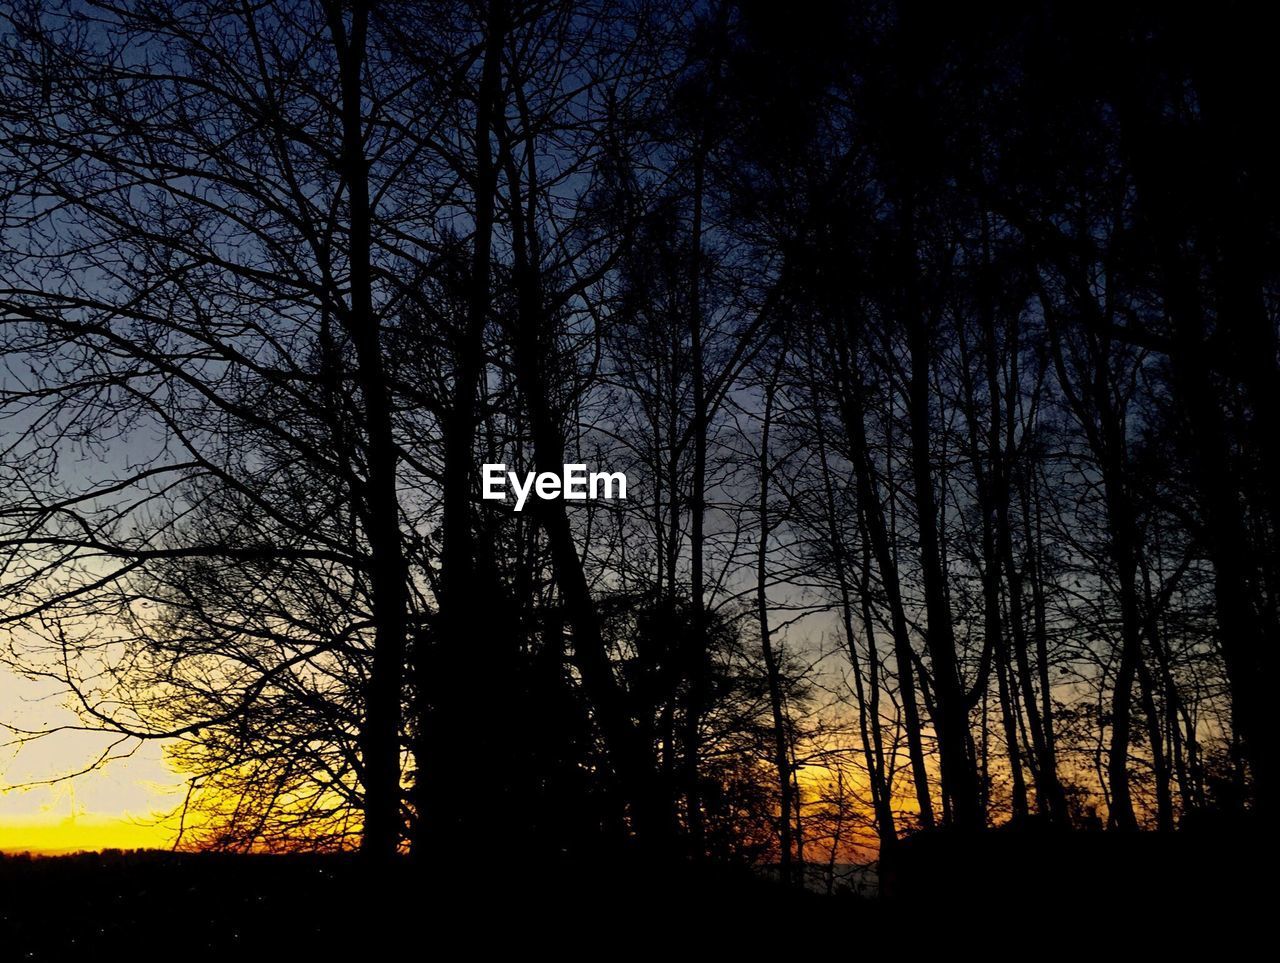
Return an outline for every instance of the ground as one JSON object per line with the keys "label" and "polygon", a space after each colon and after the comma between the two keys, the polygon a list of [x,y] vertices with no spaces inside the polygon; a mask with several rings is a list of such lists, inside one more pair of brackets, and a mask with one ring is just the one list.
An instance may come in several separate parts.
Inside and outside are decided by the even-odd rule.
{"label": "ground", "polygon": [[277,958],[331,960],[464,959],[515,946],[519,955],[595,959],[646,958],[642,948],[698,945],[715,950],[707,958],[727,958],[726,945],[746,943],[747,959],[764,957],[763,946],[784,943],[810,957],[819,943],[867,949],[871,940],[984,940],[992,935],[1064,938],[1088,920],[1107,918],[1121,925],[1132,945],[1150,950],[1158,938],[1184,940],[1203,934],[1218,940],[1217,949],[1271,918],[1272,896],[1260,877],[1269,865],[1259,836],[988,832],[969,836],[947,833],[918,835],[902,848],[884,876],[884,897],[877,901],[784,889],[775,881],[740,868],[647,863],[614,858],[554,867],[512,861],[497,872],[473,866],[445,874],[404,862],[372,869],[354,857],[120,852],[57,857],[0,857],[0,960],[256,960]]}

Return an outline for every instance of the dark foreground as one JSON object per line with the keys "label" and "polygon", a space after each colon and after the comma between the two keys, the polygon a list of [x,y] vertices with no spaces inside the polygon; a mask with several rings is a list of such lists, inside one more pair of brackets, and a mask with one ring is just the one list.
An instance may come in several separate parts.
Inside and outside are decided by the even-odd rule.
{"label": "dark foreground", "polygon": [[1270,855],[1254,837],[989,833],[978,836],[916,836],[884,868],[880,901],[798,892],[739,868],[643,863],[632,856],[540,869],[515,865],[463,870],[446,879],[406,864],[372,870],[353,857],[116,852],[47,858],[0,857],[0,960],[15,960],[388,959],[470,959],[503,949],[562,950],[567,958],[612,959],[627,951],[673,945],[725,949],[728,944],[792,944],[795,949],[873,937],[928,939],[931,925],[954,918],[967,924],[953,933],[1019,932],[1042,935],[1100,916],[1134,924],[1134,940],[1150,927],[1167,937],[1194,930],[1241,935],[1272,920]]}
{"label": "dark foreground", "polygon": [[699,922],[750,932],[763,913],[799,920],[862,910],[854,902],[789,890],[745,871],[710,867],[658,873],[618,864],[564,867],[549,871],[511,865],[480,872],[472,868],[443,879],[406,864],[374,870],[347,856],[259,855],[138,851],[51,857],[0,857],[0,963],[16,960],[255,960],[264,959],[366,960],[486,958],[490,949],[582,943],[602,958],[638,943],[658,945],[669,928]]}

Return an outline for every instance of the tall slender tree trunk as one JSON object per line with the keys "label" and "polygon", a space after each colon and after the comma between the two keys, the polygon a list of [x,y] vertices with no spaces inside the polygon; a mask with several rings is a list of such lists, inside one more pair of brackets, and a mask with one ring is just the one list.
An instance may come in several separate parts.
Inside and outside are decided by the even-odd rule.
{"label": "tall slender tree trunk", "polygon": [[366,453],[366,480],[359,501],[370,549],[369,567],[375,640],[366,696],[366,713],[360,738],[365,792],[365,812],[362,851],[372,859],[391,859],[399,849],[401,824],[400,718],[407,621],[407,571],[402,551],[397,483],[397,449],[393,433],[392,406],[384,370],[379,319],[374,309],[372,283],[372,219],[368,164],[364,146],[363,79],[369,9],[362,4],[353,9],[348,24],[338,3],[330,3],[327,10],[331,35],[337,51],[340,76],[343,175],[347,189],[350,222],[348,243],[349,303],[343,323],[356,351],[358,381],[362,397]]}
{"label": "tall slender tree trunk", "polygon": [[879,675],[875,645],[875,624],[871,609],[870,562],[870,547],[866,545],[865,522],[859,526],[864,546],[864,561],[859,590],[864,628],[867,637],[870,694],[865,691],[854,631],[850,580],[844,558],[844,545],[837,526],[837,511],[827,452],[821,409],[814,398],[814,405],[818,463],[822,476],[825,516],[840,596],[841,619],[855,685],[855,696],[858,702],[858,719],[864,759],[870,785],[881,853],[888,851],[897,841],[895,822],[885,770],[885,756],[879,711]]}
{"label": "tall slender tree trunk", "polygon": [[[1130,791],[1129,754],[1131,739],[1133,687],[1141,655],[1136,619],[1133,572],[1127,557],[1128,547],[1125,536],[1117,534],[1117,528],[1128,523],[1116,519],[1112,533],[1113,551],[1117,565],[1123,569],[1118,574],[1121,614],[1121,652],[1112,695],[1111,711],[1112,721],[1108,763],[1111,802],[1110,820],[1112,827],[1123,830],[1134,830],[1138,828]],[[1107,513],[1113,516],[1125,510],[1109,498],[1111,505]]]}
{"label": "tall slender tree trunk", "polygon": [[[989,298],[984,300],[983,354],[989,400],[992,412],[988,441],[992,454],[991,503],[997,547],[996,555],[1008,589],[1008,620],[1016,674],[1011,675],[1010,685],[1022,690],[1022,705],[1031,739],[1031,749],[1034,754],[1032,770],[1038,812],[1053,825],[1065,826],[1069,820],[1066,799],[1057,771],[1056,755],[1046,732],[1047,718],[1037,703],[1035,682],[1031,668],[1024,610],[1023,573],[1015,557],[1011,513],[1013,458],[1015,454],[1015,405],[1012,400],[1006,405],[1002,399],[1012,398],[1019,383],[1019,349],[1015,325],[1007,327],[1010,344],[1005,348],[1008,361],[1007,389],[1001,384],[995,313]],[[984,255],[989,265],[990,257],[984,223]],[[1047,688],[1047,666],[1040,683]]]}
{"label": "tall slender tree trunk", "polygon": [[[653,776],[653,747],[643,737],[631,714],[627,694],[616,677],[606,649],[602,627],[564,499],[539,500],[534,507],[548,542],[556,582],[572,633],[573,660],[604,735],[608,753],[630,811],[632,831],[659,853],[669,842],[663,806]],[[563,427],[554,410],[545,358],[543,291],[534,225],[525,221],[525,213],[532,205],[520,205],[515,198],[520,188],[519,173],[511,163],[509,170],[514,274],[517,302],[512,333],[516,377],[528,411],[535,471],[557,473],[562,471],[567,447]],[[536,194],[536,167],[530,159],[526,190]]]}
{"label": "tall slender tree trunk", "polygon": [[840,406],[853,464],[858,505],[863,518],[880,574],[889,614],[908,750],[920,819],[923,826],[931,827],[935,820],[923,750],[922,731],[917,698],[917,684],[910,638],[901,591],[898,569],[889,538],[888,529],[871,462],[863,411],[861,386],[857,382],[858,374],[851,369],[852,358],[848,351],[842,349],[837,363],[849,381],[840,380]]}
{"label": "tall slender tree trunk", "polygon": [[[995,669],[997,677],[999,700],[1011,781],[1011,816],[1015,822],[1024,821],[1029,813],[1028,797],[1017,718],[1018,708],[1013,690],[1012,673],[1007,646],[998,641],[995,656]],[[994,627],[998,630],[998,621]]]}
{"label": "tall slender tree trunk", "polygon": [[[1044,744],[1041,769],[1052,774],[1052,782],[1047,786],[1054,791],[1050,797],[1050,813],[1060,806],[1060,814],[1053,820],[1064,827],[1070,825],[1070,812],[1065,789],[1057,773],[1056,734],[1049,649],[1047,607],[1044,590],[1043,553],[1043,540],[1038,493],[1032,471],[1026,471],[1022,496],[1022,524],[1025,544],[1029,553],[1028,570],[1030,577],[1031,607],[1031,621],[1036,653],[1036,670],[1040,696],[1040,714]],[[1020,573],[1018,581],[1020,587],[1024,576]]]}
{"label": "tall slender tree trunk", "polygon": [[[1101,471],[1107,518],[1109,552],[1115,565],[1121,620],[1121,650],[1112,699],[1112,724],[1108,766],[1111,795],[1110,822],[1115,829],[1132,831],[1139,828],[1132,801],[1129,759],[1132,736],[1133,687],[1146,674],[1142,649],[1142,621],[1138,582],[1138,535],[1136,510],[1130,492],[1122,414],[1113,404],[1107,351],[1100,347],[1094,351],[1094,369],[1090,390],[1098,427],[1090,432]],[[1151,749],[1158,782],[1164,782],[1162,753],[1157,729]],[[1163,788],[1164,806],[1167,802],[1167,784]],[[1149,682],[1143,695],[1150,698]]]}
{"label": "tall slender tree trunk", "polygon": [[688,659],[688,690],[684,722],[684,772],[687,826],[691,853],[699,858],[705,849],[700,782],[701,725],[706,703],[710,669],[707,650],[704,571],[707,426],[705,375],[702,338],[702,245],[707,133],[704,129],[694,155],[693,211],[689,268],[689,309],[692,376],[692,426],[693,465],[690,496],[691,607],[692,621]]}
{"label": "tall slender tree trunk", "polygon": [[779,817],[780,871],[784,884],[792,883],[793,836],[792,817],[793,802],[792,781],[793,775],[790,760],[790,730],[785,702],[784,687],[778,655],[773,645],[767,592],[769,540],[772,526],[769,510],[771,468],[769,461],[769,444],[777,375],[777,368],[766,388],[758,461],[759,491],[758,523],[759,531],[756,558],[756,597],[757,619],[765,665],[773,732],[774,762],[779,789]]}
{"label": "tall slender tree trunk", "polygon": [[1149,748],[1151,753],[1157,805],[1157,829],[1170,833],[1174,828],[1171,776],[1169,760],[1166,754],[1163,730],[1163,718],[1156,704],[1155,684],[1145,659],[1140,657],[1138,663],[1138,676],[1139,690],[1143,709]]}
{"label": "tall slender tree trunk", "polygon": [[[1050,707],[1046,716],[1048,694],[1042,691],[1040,701],[1037,705],[1036,682],[1030,660],[1023,599],[1023,575],[1014,558],[1008,506],[1006,502],[997,515],[1001,547],[1009,589],[1009,614],[1017,676],[1024,695],[1024,707],[1037,763],[1033,771],[1036,789],[1038,811],[1053,825],[1064,826],[1069,822],[1066,796],[1057,772],[1057,761],[1051,733],[1052,716]],[[1049,685],[1046,663],[1039,682],[1041,690]],[[1047,662],[1047,644],[1037,660]]]}
{"label": "tall slender tree trunk", "polygon": [[[1184,707],[1179,688],[1171,670],[1169,654],[1159,613],[1165,601],[1166,592],[1153,593],[1151,583],[1151,570],[1144,557],[1142,567],[1145,622],[1145,634],[1159,670],[1158,687],[1163,691],[1164,725],[1173,772],[1176,776],[1184,813],[1189,809],[1199,809],[1204,804],[1195,756],[1195,726],[1188,721],[1185,734],[1183,728]],[[1173,818],[1170,812],[1169,829],[1173,827]]]}
{"label": "tall slender tree trunk", "polygon": [[[995,357],[994,319],[988,310],[983,319],[983,353],[981,359],[986,370],[989,390],[985,445],[980,439],[979,402],[971,372],[972,360],[965,332],[961,330],[959,341],[963,366],[960,378],[964,404],[967,410],[968,457],[976,482],[978,506],[981,517],[981,557],[980,570],[983,604],[984,651],[994,654],[998,698],[1011,782],[1011,816],[1016,821],[1023,821],[1029,812],[1027,791],[1019,726],[1019,708],[1009,649],[1009,641],[1004,630],[1001,593],[1001,557],[997,549],[997,520],[1001,499],[1008,497],[1004,481],[1006,469],[1001,430],[1001,397],[998,384],[993,384]],[[985,681],[979,680],[983,717],[981,741],[980,788],[982,809],[986,809],[989,802],[989,746]]]}
{"label": "tall slender tree trunk", "polygon": [[926,642],[932,666],[941,775],[944,796],[950,801],[951,819],[958,828],[979,829],[985,822],[979,799],[975,761],[970,751],[967,703],[959,671],[954,632],[938,535],[938,515],[933,487],[933,468],[931,459],[930,358],[928,322],[916,300],[913,287],[918,283],[912,215],[908,211],[903,217],[901,244],[901,304],[911,358],[907,400],[911,439],[911,455],[921,563],[928,624]]}
{"label": "tall slender tree trunk", "polygon": [[[1054,315],[1053,352],[1059,383],[1084,431],[1100,472],[1106,523],[1106,551],[1114,568],[1121,623],[1120,653],[1112,692],[1110,742],[1107,755],[1107,775],[1109,787],[1109,824],[1115,829],[1130,831],[1138,828],[1131,795],[1129,760],[1132,732],[1133,689],[1141,660],[1141,618],[1137,588],[1138,535],[1135,509],[1131,494],[1123,413],[1113,401],[1112,344],[1109,338],[1087,331],[1088,356],[1082,360],[1078,386],[1067,368],[1061,326],[1064,320]],[[1096,311],[1094,304],[1084,303],[1079,310],[1090,313]]]}

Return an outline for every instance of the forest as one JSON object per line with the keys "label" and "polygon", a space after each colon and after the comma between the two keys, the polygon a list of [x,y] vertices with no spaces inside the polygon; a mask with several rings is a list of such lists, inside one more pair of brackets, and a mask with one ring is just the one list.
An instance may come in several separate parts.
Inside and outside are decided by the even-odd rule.
{"label": "forest", "polygon": [[[345,858],[447,875],[595,860],[751,868],[787,888],[834,891],[848,870],[937,838],[1100,839],[1246,831],[1272,815],[1275,770],[1267,706],[1280,638],[1280,229],[1268,32],[1251,5],[1061,2],[938,5],[900,0],[3,0],[0,4],[0,666],[57,688],[83,729],[111,736],[94,769],[156,741],[185,783],[174,846],[181,851]],[[482,498],[483,465],[521,476],[580,468],[626,475],[624,498]],[[5,743],[38,746],[49,734],[8,716]]]}

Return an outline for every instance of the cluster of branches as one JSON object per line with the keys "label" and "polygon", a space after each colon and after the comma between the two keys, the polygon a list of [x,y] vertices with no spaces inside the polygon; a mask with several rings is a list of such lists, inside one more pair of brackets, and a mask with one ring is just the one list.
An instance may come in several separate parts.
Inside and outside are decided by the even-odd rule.
{"label": "cluster of branches", "polygon": [[[1249,104],[1263,61],[1237,52],[1260,36],[1233,7],[1208,29],[1181,16],[1045,3],[1025,12],[944,14],[902,2],[818,3],[799,14],[767,3],[517,0],[68,3],[15,3],[0,24],[0,414],[5,424],[0,541],[8,663],[66,686],[85,725],[133,743],[162,738],[191,780],[190,831],[201,846],[346,848],[456,862],[636,841],[656,851],[779,861],[786,873],[820,842],[830,861],[868,834],[882,850],[916,827],[1023,821],[1136,830],[1269,807],[1275,774],[1262,712],[1280,633],[1280,457],[1275,196]],[[523,513],[478,497],[483,462],[524,472],[583,462],[629,473],[627,502],[530,501]]]}

